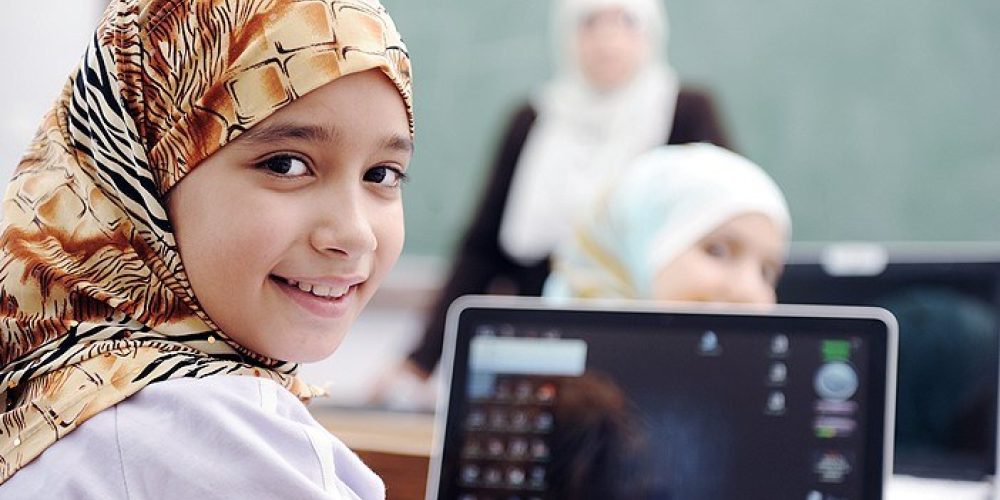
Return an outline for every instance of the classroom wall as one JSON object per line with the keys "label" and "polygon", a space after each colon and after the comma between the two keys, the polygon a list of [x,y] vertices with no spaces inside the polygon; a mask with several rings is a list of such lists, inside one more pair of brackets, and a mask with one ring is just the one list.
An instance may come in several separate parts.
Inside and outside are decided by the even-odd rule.
{"label": "classroom wall", "polygon": [[[713,90],[738,150],[764,166],[785,189],[794,217],[796,240],[1000,240],[1000,28],[1000,2],[993,0],[938,1],[934,0],[830,1],[814,0],[770,0],[763,2],[735,2],[728,0],[667,0],[672,29],[668,53],[684,81]],[[417,148],[406,193],[408,239],[405,255],[448,256],[478,197],[499,132],[513,107],[524,100],[534,85],[545,80],[551,58],[548,29],[549,2],[534,0],[383,0],[405,36],[415,64]]]}
{"label": "classroom wall", "polygon": [[[995,0],[899,0],[867,1],[771,0],[762,3],[721,0],[666,0],[673,26],[668,55],[686,82],[713,90],[738,150],[766,167],[785,189],[793,212],[796,240],[1000,240],[1000,76],[1000,3]],[[535,0],[383,0],[405,35],[415,64],[417,147],[406,195],[408,237],[405,256],[448,257],[477,200],[500,129],[510,113],[549,74],[548,1]],[[0,123],[0,175],[6,182],[41,118],[76,61],[98,17],[102,0],[42,0],[5,4],[0,17],[0,39],[8,49],[1,57],[8,76],[0,82],[0,95],[6,96]]]}

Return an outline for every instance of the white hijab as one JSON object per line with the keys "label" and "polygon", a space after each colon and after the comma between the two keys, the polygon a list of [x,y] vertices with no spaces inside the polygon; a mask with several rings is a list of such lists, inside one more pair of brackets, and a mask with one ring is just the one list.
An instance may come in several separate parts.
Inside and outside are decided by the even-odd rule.
{"label": "white hijab", "polygon": [[[666,12],[659,0],[558,0],[553,18],[557,67],[557,76],[542,88],[532,102],[538,114],[519,158],[501,225],[499,239],[502,249],[523,265],[533,264],[547,257],[561,240],[569,236],[573,220],[590,203],[596,190],[610,173],[614,173],[640,154],[663,143],[670,133],[679,86],[675,71],[663,60],[662,51],[667,35]],[[580,23],[595,12],[610,7],[621,7],[632,15],[648,38],[651,49],[649,57],[629,82],[612,91],[600,91],[586,81],[578,62],[575,39]]]}
{"label": "white hijab", "polygon": [[553,271],[545,285],[544,296],[559,298],[606,298],[651,299],[652,279],[665,265],[727,221],[741,214],[758,213],[769,217],[785,234],[787,243],[791,230],[790,214],[784,197],[776,183],[758,166],[745,158],[722,148],[705,143],[676,146],[661,146],[640,157],[604,190],[587,217],[580,223],[572,237],[563,242],[553,256]]}

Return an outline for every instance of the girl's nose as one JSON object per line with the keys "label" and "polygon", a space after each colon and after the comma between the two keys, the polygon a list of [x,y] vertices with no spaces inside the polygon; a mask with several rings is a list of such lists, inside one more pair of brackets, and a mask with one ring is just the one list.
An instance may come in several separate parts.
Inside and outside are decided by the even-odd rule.
{"label": "girl's nose", "polygon": [[323,210],[317,218],[310,235],[310,242],[314,249],[323,254],[328,254],[332,253],[354,259],[374,251],[378,243],[374,233],[370,216],[359,196],[348,194],[347,199],[342,195],[337,198],[336,203],[327,203],[317,209]]}

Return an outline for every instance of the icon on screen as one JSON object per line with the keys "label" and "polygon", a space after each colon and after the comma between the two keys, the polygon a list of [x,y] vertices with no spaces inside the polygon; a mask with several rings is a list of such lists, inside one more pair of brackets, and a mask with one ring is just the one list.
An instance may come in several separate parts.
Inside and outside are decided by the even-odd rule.
{"label": "icon on screen", "polygon": [[532,441],[530,451],[531,458],[535,460],[547,460],[550,455],[549,447],[547,445],[544,440],[536,438]]}
{"label": "icon on screen", "polygon": [[517,488],[523,486],[526,480],[527,475],[523,469],[518,467],[513,467],[508,470],[507,475],[507,483],[509,486]]}
{"label": "icon on screen", "polygon": [[539,386],[536,392],[536,398],[539,403],[546,404],[550,403],[554,400],[556,393],[556,385],[550,382],[548,383],[544,383]]}
{"label": "icon on screen", "polygon": [[509,421],[507,413],[504,411],[499,409],[495,409],[489,412],[489,427],[494,430],[505,431],[509,428]]}
{"label": "icon on screen", "polygon": [[481,442],[477,439],[472,438],[468,439],[463,448],[462,455],[468,458],[475,458],[481,455],[482,451],[482,447]]}
{"label": "icon on screen", "polygon": [[717,355],[721,353],[721,347],[719,341],[718,336],[714,331],[708,330],[702,334],[699,343],[699,352],[703,355]]}
{"label": "icon on screen", "polygon": [[497,381],[494,387],[493,394],[493,398],[499,401],[506,401],[512,399],[512,389],[510,380],[500,379],[502,380]]}
{"label": "icon on screen", "polygon": [[528,441],[524,438],[519,437],[512,439],[508,448],[508,453],[511,458],[518,459],[525,458],[528,454]]}
{"label": "icon on screen", "polygon": [[786,399],[784,393],[780,391],[773,391],[768,395],[767,406],[767,412],[770,414],[779,415],[784,413],[786,408]]}
{"label": "icon on screen", "polygon": [[530,418],[526,410],[516,410],[512,413],[511,420],[511,428],[515,431],[524,431],[529,429],[530,425]]}
{"label": "icon on screen", "polygon": [[823,483],[843,483],[846,479],[847,475],[851,473],[852,467],[850,461],[844,454],[837,451],[826,451],[819,455],[814,463],[814,472],[818,477],[819,481]]}
{"label": "icon on screen", "polygon": [[768,378],[769,382],[774,385],[783,385],[787,379],[787,366],[781,362],[773,362],[769,369]]}
{"label": "icon on screen", "polygon": [[487,450],[488,455],[492,458],[498,458],[503,456],[505,452],[505,448],[504,443],[501,439],[495,437],[488,439]]}
{"label": "icon on screen", "polygon": [[474,464],[468,464],[463,466],[461,470],[461,479],[463,483],[468,484],[475,484],[479,480],[480,474],[480,470],[478,466]]}
{"label": "icon on screen", "polygon": [[533,385],[530,381],[526,380],[522,380],[517,383],[515,390],[514,396],[517,401],[524,402],[529,400],[533,397],[534,389]]}
{"label": "icon on screen", "polygon": [[481,409],[472,409],[469,413],[466,420],[466,424],[469,429],[477,429],[481,428],[485,426],[487,417],[485,411]]}
{"label": "icon on screen", "polygon": [[851,398],[858,389],[858,376],[854,369],[846,363],[842,362],[825,363],[817,372],[814,379],[814,387],[818,395],[823,399],[829,401],[843,402]]}
{"label": "icon on screen", "polygon": [[546,472],[544,467],[536,466],[531,469],[529,477],[529,483],[531,487],[536,488],[544,488],[546,483]]}
{"label": "icon on screen", "polygon": [[503,476],[502,472],[499,467],[491,466],[487,467],[483,473],[483,479],[486,484],[492,486],[499,485],[503,480]]}
{"label": "icon on screen", "polygon": [[829,339],[822,342],[821,350],[823,361],[830,362],[840,361],[845,362],[850,361],[852,346],[852,342],[848,340],[833,339]]}
{"label": "icon on screen", "polygon": [[535,430],[539,432],[548,432],[552,430],[554,423],[554,416],[550,413],[546,411],[542,411],[537,414],[535,418]]}
{"label": "icon on screen", "polygon": [[789,352],[789,340],[786,334],[777,334],[771,337],[770,352],[773,356],[779,357],[783,357]]}
{"label": "icon on screen", "polygon": [[848,437],[853,433],[857,426],[857,422],[851,418],[828,416],[819,416],[814,421],[814,429],[816,437],[823,439],[827,439],[841,437]]}

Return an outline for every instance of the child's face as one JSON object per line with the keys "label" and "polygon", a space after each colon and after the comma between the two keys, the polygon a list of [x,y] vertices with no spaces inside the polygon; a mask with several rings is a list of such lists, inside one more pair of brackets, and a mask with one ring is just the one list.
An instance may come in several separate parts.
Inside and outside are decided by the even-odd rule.
{"label": "child's face", "polygon": [[750,213],[738,216],[728,221],[662,268],[655,278],[653,285],[653,298],[657,300],[668,300],[767,304],[776,302],[775,288],[783,267],[784,251],[786,236],[783,230],[769,218],[761,214]]}
{"label": "child's face", "polygon": [[400,254],[404,238],[403,211],[399,184],[411,157],[412,147],[404,102],[395,87],[380,71],[373,70],[343,77],[292,102],[209,157],[169,192],[168,206],[185,268],[197,299],[211,319],[232,339],[260,354],[281,360],[302,362],[320,360],[333,352]]}
{"label": "child's face", "polygon": [[597,11],[584,19],[579,26],[577,34],[576,47],[581,70],[588,81],[597,88],[603,90],[612,90],[621,86],[632,78],[642,63],[649,55],[648,43],[637,22],[626,10],[620,7],[614,7]]}

